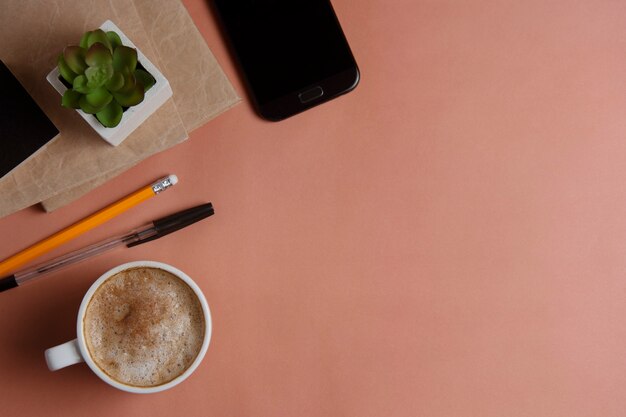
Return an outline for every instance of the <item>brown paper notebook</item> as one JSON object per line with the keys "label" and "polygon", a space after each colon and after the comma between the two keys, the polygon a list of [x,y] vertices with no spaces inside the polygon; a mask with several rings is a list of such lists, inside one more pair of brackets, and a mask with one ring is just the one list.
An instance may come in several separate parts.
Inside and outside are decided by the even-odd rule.
{"label": "brown paper notebook", "polygon": [[[152,0],[133,0],[139,15],[160,59],[162,71],[170,81],[174,92],[174,100],[185,128],[190,132],[238,103],[240,100],[192,20],[185,8],[179,0],[162,0],[156,9]],[[137,163],[132,163],[120,169],[104,174],[98,178],[65,191],[42,202],[44,209],[49,212],[61,207],[84,195],[135,165]],[[193,77],[177,76],[177,70],[180,64],[184,62],[187,74],[192,73]],[[160,16],[167,16],[169,24],[173,28],[168,31],[163,31]],[[198,86],[204,87],[198,91]]]}
{"label": "brown paper notebook", "polygon": [[[41,152],[18,167],[0,181],[0,217],[36,203],[57,193],[111,171],[127,165],[148,153],[153,153],[186,138],[187,134],[174,103],[171,99],[142,125],[120,146],[114,147],[103,141],[75,111],[61,107],[58,93],[46,81],[45,76],[56,65],[56,58],[66,45],[76,43],[84,31],[97,27],[107,19],[114,21],[127,36],[158,66],[158,60],[131,0],[113,0],[105,2],[94,0],[66,0],[42,3],[38,1],[7,0],[0,15],[0,57],[9,67],[60,131],[60,137]],[[24,15],[29,17],[25,25]]]}
{"label": "brown paper notebook", "polygon": [[[185,126],[173,99],[167,102],[120,146],[112,147],[97,136],[77,114],[59,106],[60,97],[45,80],[46,74],[54,67],[57,54],[68,44],[75,43],[84,31],[98,26],[107,19],[114,21],[133,41],[168,77],[174,90],[174,97],[185,94],[176,88],[177,65],[187,65],[181,55],[174,57],[155,52],[132,0],[112,0],[107,2],[78,0],[67,0],[44,4],[54,9],[55,13],[43,13],[41,2],[9,0],[0,17],[0,56],[9,66],[61,132],[61,136],[42,152],[16,169],[0,181],[0,192],[4,197],[0,202],[0,217],[77,187],[89,188],[88,184],[126,169],[153,154],[173,146],[187,138]],[[214,115],[233,105],[239,100],[228,81],[218,67],[204,85],[219,82],[219,96],[210,98],[218,104],[213,107]],[[164,35],[180,29],[176,21],[168,18],[150,22]],[[185,116],[186,122],[194,127],[208,119],[204,111],[199,117]],[[165,7],[184,7],[176,0],[159,2],[159,12]],[[21,16],[31,16],[28,25],[21,25]],[[166,59],[167,64],[163,64],[160,58]],[[182,114],[194,113],[187,110]],[[198,51],[190,51],[193,56]]]}

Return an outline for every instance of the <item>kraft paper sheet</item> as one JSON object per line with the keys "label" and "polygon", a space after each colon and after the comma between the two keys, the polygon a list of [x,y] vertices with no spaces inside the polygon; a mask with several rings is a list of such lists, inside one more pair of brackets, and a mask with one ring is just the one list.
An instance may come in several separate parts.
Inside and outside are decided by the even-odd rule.
{"label": "kraft paper sheet", "polygon": [[[238,97],[197,30],[183,5],[177,0],[164,0],[157,3],[145,0],[112,0],[107,2],[78,0],[64,0],[55,2],[23,1],[12,0],[0,18],[0,56],[61,132],[61,136],[41,153],[13,171],[0,181],[0,217],[42,201],[48,211],[65,205],[153,154],[169,148],[185,140],[189,132],[237,103]],[[75,112],[60,106],[60,97],[44,78],[54,66],[58,53],[68,44],[76,43],[84,31],[97,27],[110,18],[166,76],[172,85],[174,96],[118,147],[113,147],[102,140]]]}

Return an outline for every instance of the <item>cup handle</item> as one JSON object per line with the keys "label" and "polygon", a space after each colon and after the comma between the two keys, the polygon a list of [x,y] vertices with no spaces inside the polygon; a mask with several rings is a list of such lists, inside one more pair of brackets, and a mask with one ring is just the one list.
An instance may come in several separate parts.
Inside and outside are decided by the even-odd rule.
{"label": "cup handle", "polygon": [[78,363],[83,362],[84,360],[80,352],[77,339],[75,339],[51,348],[50,348],[45,351],[45,357],[47,365],[50,371],[55,371],[68,366]]}

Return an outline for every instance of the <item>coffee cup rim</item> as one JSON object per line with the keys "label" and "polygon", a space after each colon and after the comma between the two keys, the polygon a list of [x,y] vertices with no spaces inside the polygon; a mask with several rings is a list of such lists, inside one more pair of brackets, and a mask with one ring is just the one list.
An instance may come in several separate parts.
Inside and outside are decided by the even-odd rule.
{"label": "coffee cup rim", "polygon": [[[125,263],[112,268],[101,275],[90,287],[84,296],[79,309],[77,320],[77,340],[79,349],[85,362],[98,377],[110,385],[121,390],[133,393],[154,393],[166,390],[177,385],[191,375],[200,364],[206,353],[210,342],[212,330],[212,321],[209,306],[199,286],[184,272],[168,264],[155,261],[144,260]],[[201,349],[192,363],[183,373],[165,384],[147,387],[128,385],[114,379],[99,368],[93,359],[87,347],[84,332],[84,318],[88,305],[98,288],[110,277],[125,270],[142,267],[159,269],[169,272],[185,282],[193,291],[200,303],[204,315],[205,331]]]}

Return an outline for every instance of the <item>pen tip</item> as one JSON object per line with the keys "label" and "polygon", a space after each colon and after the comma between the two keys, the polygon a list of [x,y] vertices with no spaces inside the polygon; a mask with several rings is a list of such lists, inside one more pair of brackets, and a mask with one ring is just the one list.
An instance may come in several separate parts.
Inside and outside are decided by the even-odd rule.
{"label": "pen tip", "polygon": [[168,178],[172,185],[174,185],[178,183],[178,181],[179,181],[177,176],[173,174],[170,174]]}

